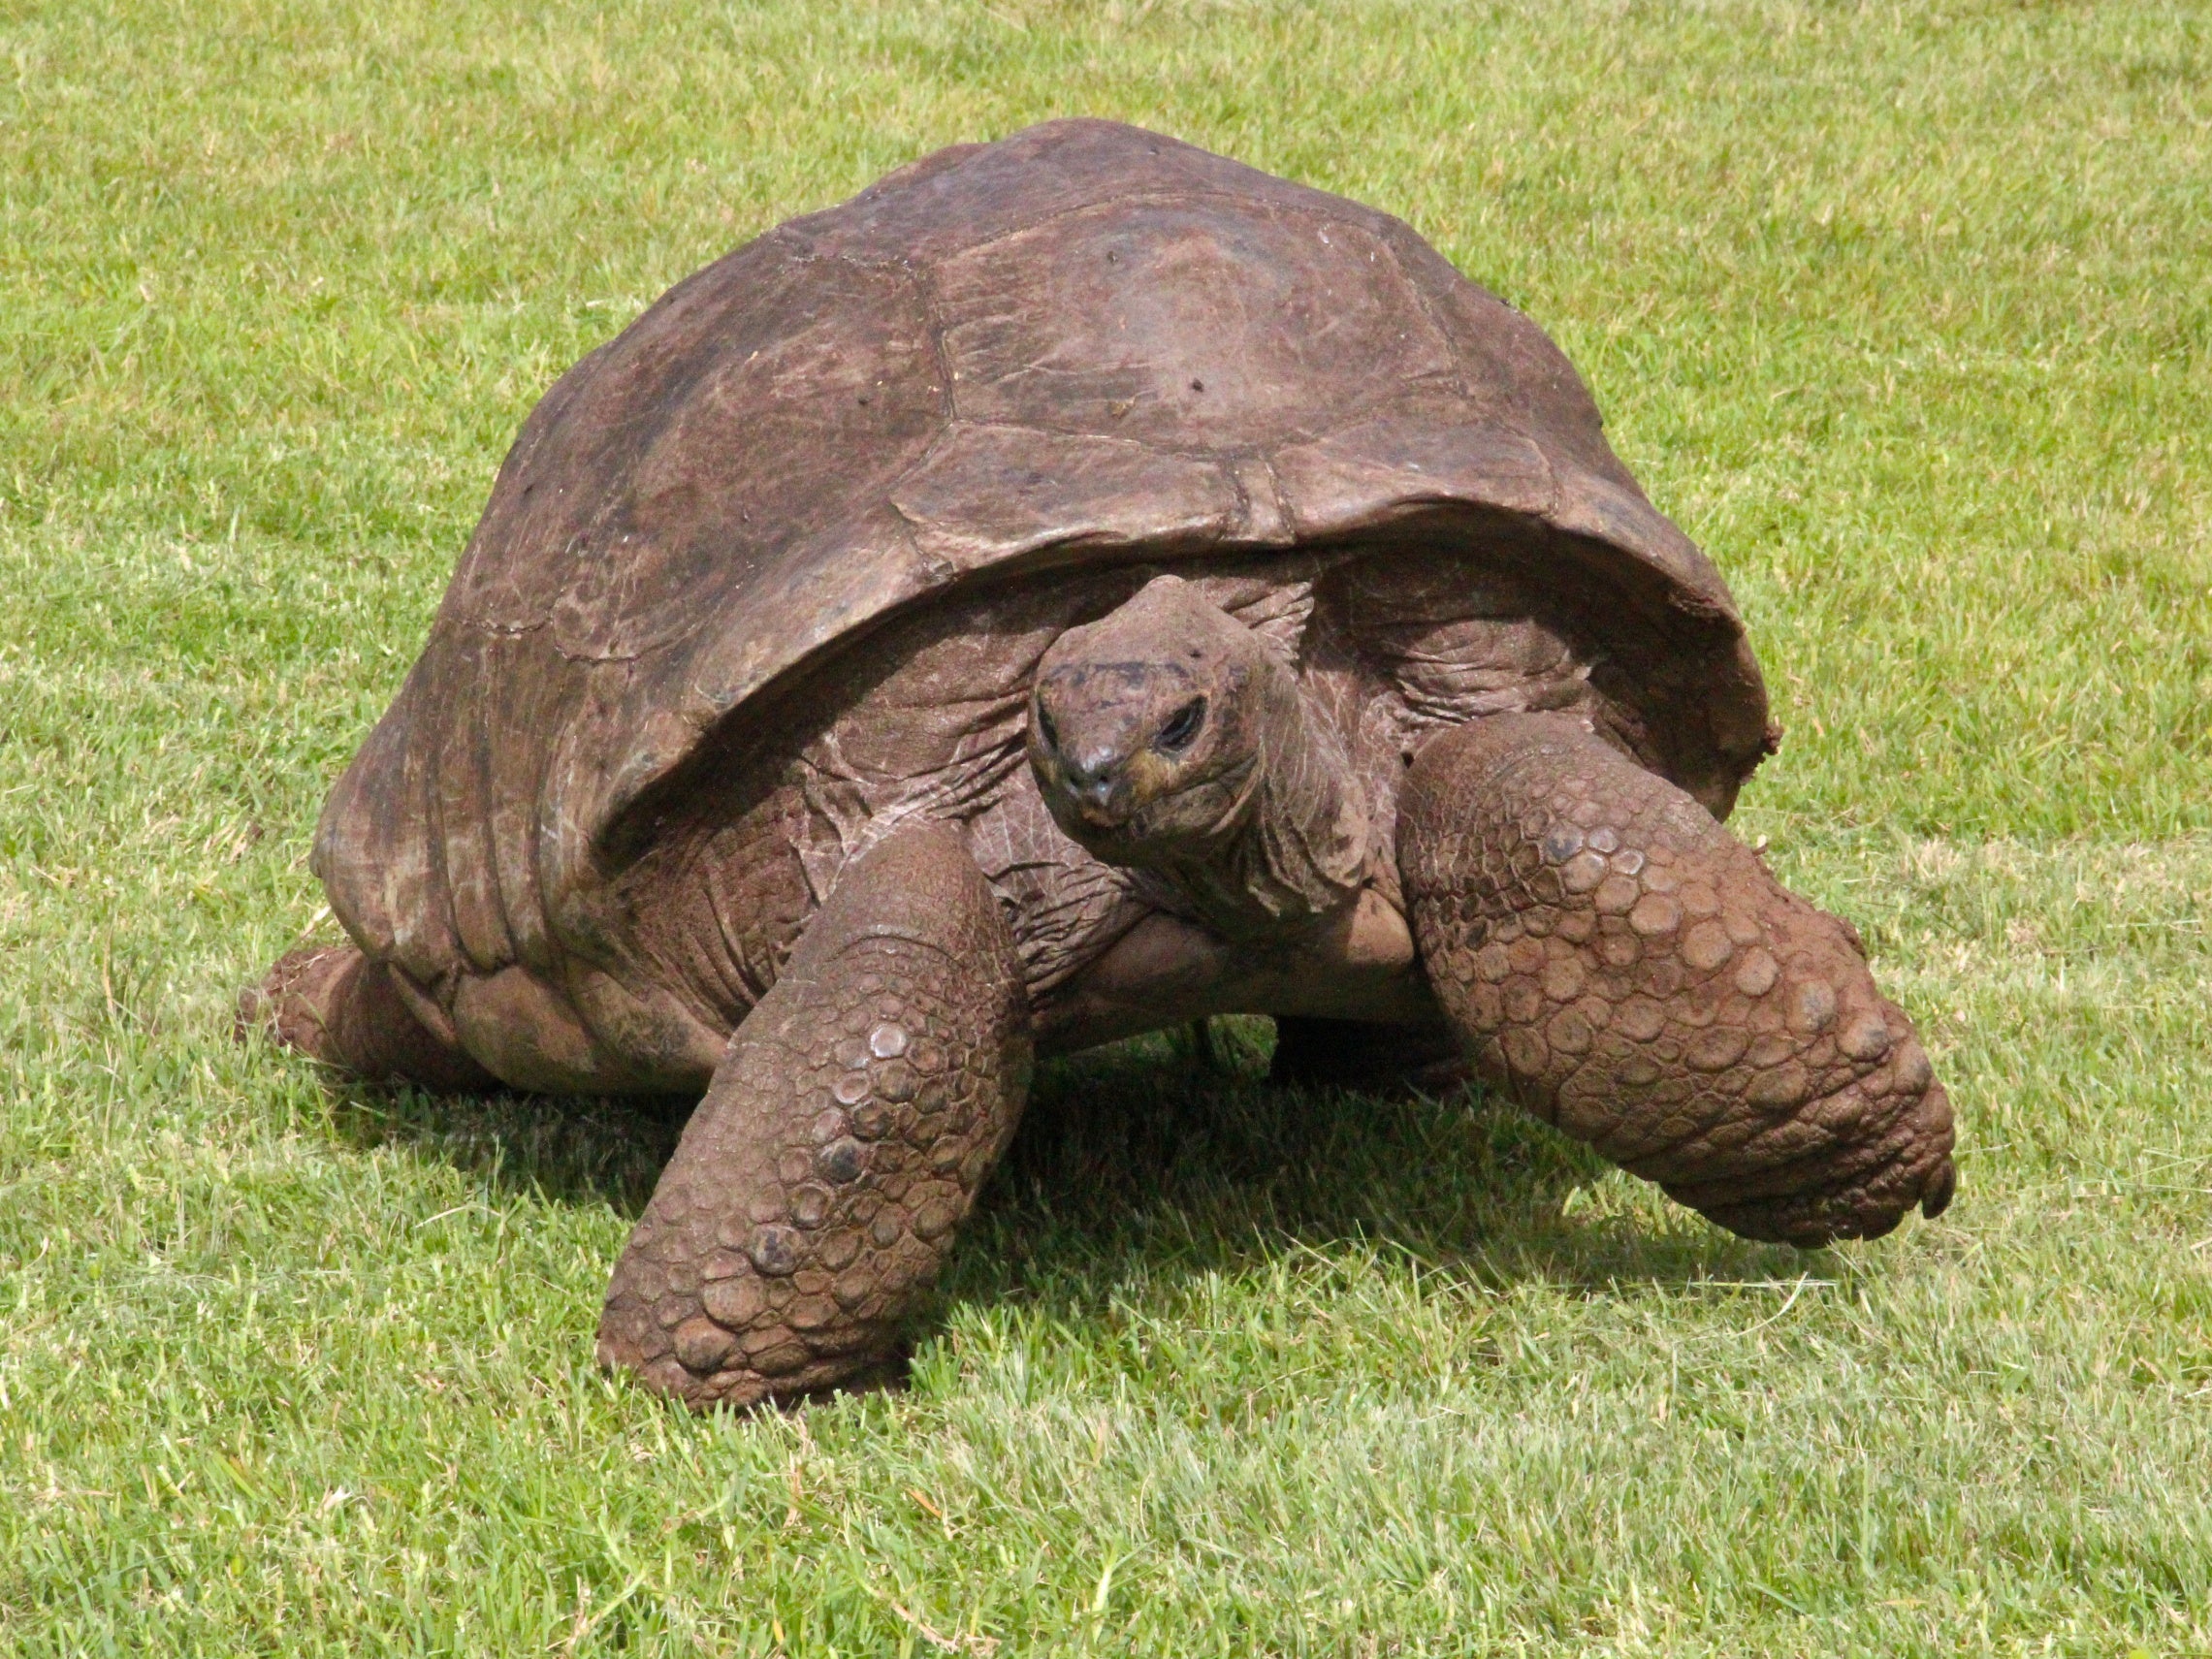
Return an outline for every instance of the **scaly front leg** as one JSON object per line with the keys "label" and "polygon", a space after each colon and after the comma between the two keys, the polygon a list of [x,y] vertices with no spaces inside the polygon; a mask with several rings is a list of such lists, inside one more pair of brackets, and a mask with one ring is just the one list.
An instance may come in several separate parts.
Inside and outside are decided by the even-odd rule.
{"label": "scaly front leg", "polygon": [[803,1394],[876,1369],[895,1354],[900,1321],[939,1266],[953,1231],[1011,1134],[1027,1091],[1031,1050],[1027,1004],[1010,932],[956,832],[939,824],[904,827],[849,868],[772,989],[737,1031],[624,1254],[609,1288],[597,1347],[602,1363],[634,1369],[649,1386],[700,1408]]}
{"label": "scaly front leg", "polygon": [[1905,1015],[1875,990],[1854,932],[1776,883],[1761,862],[1686,794],[1620,755],[1571,716],[1491,717],[1437,737],[1419,755],[1400,802],[1400,861],[1420,950],[1436,996],[1486,1073],[1527,1108],[1739,1234],[1809,1245],[1886,1233],[1915,1201],[1934,1217],[1953,1193],[1951,1109]]}

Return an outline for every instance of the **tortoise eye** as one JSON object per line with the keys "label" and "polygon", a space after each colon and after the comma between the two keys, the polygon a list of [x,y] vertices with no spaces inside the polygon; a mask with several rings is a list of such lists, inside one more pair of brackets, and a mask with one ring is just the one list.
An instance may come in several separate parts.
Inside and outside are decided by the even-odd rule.
{"label": "tortoise eye", "polygon": [[1201,729],[1206,710],[1206,700],[1200,696],[1176,711],[1161,728],[1155,740],[1155,747],[1165,752],[1173,753],[1186,749]]}
{"label": "tortoise eye", "polygon": [[1056,726],[1042,703],[1039,701],[1037,705],[1037,722],[1040,734],[1046,748],[1057,752],[1059,747]]}

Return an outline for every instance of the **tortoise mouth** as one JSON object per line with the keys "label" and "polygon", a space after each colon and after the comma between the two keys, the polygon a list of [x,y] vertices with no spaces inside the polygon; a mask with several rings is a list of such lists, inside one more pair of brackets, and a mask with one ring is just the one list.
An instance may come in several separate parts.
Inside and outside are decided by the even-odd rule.
{"label": "tortoise mouth", "polygon": [[1124,865],[1150,865],[1206,855],[1227,835],[1235,833],[1249,817],[1260,771],[1256,754],[1223,766],[1206,767],[1199,777],[1147,747],[1105,765],[1074,763],[1033,740],[1032,767],[1048,812],[1066,834],[1106,862]]}
{"label": "tortoise mouth", "polygon": [[1118,747],[1093,744],[1074,750],[1058,742],[1057,724],[1041,706],[1032,730],[1032,762],[1040,784],[1055,814],[1074,835],[1075,824],[1096,834],[1111,835],[1128,830],[1147,809],[1174,794],[1181,781],[1172,757],[1160,754],[1152,745]]}

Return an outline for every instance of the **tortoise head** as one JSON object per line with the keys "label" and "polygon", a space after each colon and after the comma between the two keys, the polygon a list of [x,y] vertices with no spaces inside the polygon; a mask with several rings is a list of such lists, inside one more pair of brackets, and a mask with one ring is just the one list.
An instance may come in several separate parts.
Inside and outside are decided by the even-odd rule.
{"label": "tortoise head", "polygon": [[1073,839],[1110,864],[1152,864],[1200,857],[1242,829],[1252,815],[1261,779],[1263,736],[1274,706],[1296,693],[1290,675],[1259,637],[1177,577],[1161,576],[1106,618],[1063,632],[1042,658],[1029,710],[1028,754],[1042,796],[1055,820]]}

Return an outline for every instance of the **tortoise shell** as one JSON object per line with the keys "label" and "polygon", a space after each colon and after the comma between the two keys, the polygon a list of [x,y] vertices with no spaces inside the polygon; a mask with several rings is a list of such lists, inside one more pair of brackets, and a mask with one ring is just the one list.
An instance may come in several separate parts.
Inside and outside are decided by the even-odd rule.
{"label": "tortoise shell", "polygon": [[926,156],[832,209],[785,223],[688,278],[559,380],[524,425],[406,684],[328,801],[314,865],[354,939],[426,985],[456,970],[543,959],[637,847],[647,805],[714,731],[896,614],[979,583],[1095,561],[1207,558],[1368,538],[1505,537],[1546,583],[1575,586],[1605,622],[1610,694],[1643,712],[1645,760],[1722,814],[1770,743],[1764,690],[1728,591],[1709,560],[1646,497],[1606,443],[1593,400],[1566,359],[1526,317],[1465,279],[1400,220],[1140,129],[1074,119]]}

